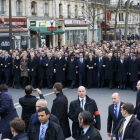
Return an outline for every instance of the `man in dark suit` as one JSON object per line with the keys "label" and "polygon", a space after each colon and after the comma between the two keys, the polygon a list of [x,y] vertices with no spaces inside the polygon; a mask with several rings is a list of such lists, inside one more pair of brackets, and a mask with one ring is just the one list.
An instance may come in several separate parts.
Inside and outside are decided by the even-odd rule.
{"label": "man in dark suit", "polygon": [[[121,100],[119,93],[116,93],[112,94],[112,100],[113,104],[110,105],[108,109],[108,114],[107,129],[108,137],[111,137],[111,132],[113,132],[117,126],[120,120],[123,118],[121,112],[121,106],[123,105],[123,101],[122,103]],[[112,124],[113,122],[113,126],[112,128]]]}
{"label": "man in dark suit", "polygon": [[120,60],[117,61],[116,68],[117,74],[116,79],[119,83],[120,88],[122,91],[123,88],[126,89],[127,73],[128,75],[129,68],[127,60],[125,60],[123,54],[120,59]]}
{"label": "man in dark suit", "polygon": [[4,65],[4,75],[6,78],[5,84],[8,85],[10,85],[10,81],[11,83],[10,79],[12,75],[12,59],[9,55],[8,52],[5,52]]}
{"label": "man in dark suit", "polygon": [[35,57],[34,53],[32,53],[30,54],[31,58],[29,58],[28,63],[28,68],[30,79],[30,83],[33,87],[35,83],[35,79],[37,75],[37,69],[38,63],[36,62],[38,62],[36,58]]}
{"label": "man in dark suit", "polygon": [[73,121],[72,128],[72,135],[74,139],[80,138],[79,137],[81,132],[80,131],[81,129],[79,128],[78,117],[79,113],[85,110],[85,111],[89,111],[92,115],[96,121],[96,123],[94,125],[97,130],[100,130],[101,124],[100,119],[100,115],[95,100],[94,100],[90,98],[86,95],[86,91],[85,87],[81,86],[78,89],[77,94],[78,92],[78,99],[73,101],[70,103],[69,112],[69,118]]}
{"label": "man in dark suit", "polygon": [[[24,121],[25,121],[26,127],[26,132],[29,124],[30,118],[36,111],[35,105],[37,100],[39,100],[34,96],[33,95],[33,87],[30,85],[29,85],[25,87],[25,92],[26,94],[23,98],[22,96],[19,100],[19,103],[22,107],[22,114],[21,116]],[[39,95],[41,99],[44,99],[44,97],[42,93],[39,89],[36,89],[36,90]]]}
{"label": "man in dark suit", "polygon": [[[38,114],[38,110],[41,108],[46,107],[47,109],[47,101],[43,99],[39,99],[36,103],[36,113],[32,115],[30,119],[29,126],[26,133],[27,133],[28,136],[28,138],[31,132],[31,130],[35,123],[36,124],[38,121],[39,123]],[[59,121],[57,117],[51,114],[50,113],[50,117],[49,120],[59,125],[60,125]]]}
{"label": "man in dark suit", "polygon": [[51,109],[51,113],[57,117],[59,119],[60,125],[63,131],[65,138],[67,138],[71,136],[70,127],[69,127],[68,112],[68,102],[67,97],[63,94],[62,89],[62,84],[60,83],[55,83],[53,87],[54,93],[56,94],[56,98],[53,100],[53,104]]}
{"label": "man in dark suit", "polygon": [[102,65],[105,58],[104,56],[103,58],[103,54],[100,50],[99,55],[99,57],[97,59],[97,71],[98,77],[97,75],[98,79],[98,88],[101,87],[103,88],[104,84],[104,79],[105,69]]}
{"label": "man in dark suit", "polygon": [[55,58],[54,60],[51,56],[51,53],[47,53],[47,57],[44,61],[44,65],[46,69],[46,76],[49,88],[52,88],[54,83],[54,79],[53,81],[54,77],[54,74],[56,70],[55,67]]}
{"label": "man in dark suit", "polygon": [[82,129],[82,133],[78,140],[102,140],[102,138],[99,132],[94,126],[93,123],[94,125],[94,120],[93,116],[90,112],[86,111],[84,111],[80,113],[78,117],[79,125]]}
{"label": "man in dark suit", "polygon": [[8,93],[8,89],[6,85],[2,84],[1,86],[0,84],[0,119],[1,117],[0,122],[0,134],[2,134],[1,140],[6,139],[4,138],[8,138],[11,139],[12,137],[12,135],[10,127],[10,121],[11,121],[16,117],[18,117],[16,110],[14,106],[12,97],[10,93]]}
{"label": "man in dark suit", "polygon": [[86,59],[83,58],[83,54],[81,53],[80,52],[80,57],[77,61],[77,72],[79,76],[79,86],[81,86],[85,84],[85,83],[86,77],[85,79],[86,75]]}
{"label": "man in dark suit", "polygon": [[133,105],[130,103],[124,103],[121,108],[121,112],[123,117],[124,117],[119,123],[117,127],[113,132],[112,136],[113,140],[139,140],[140,138],[140,122],[136,119],[134,115],[133,116],[134,109]]}
{"label": "man in dark suit", "polygon": [[33,124],[29,137],[30,140],[65,140],[63,132],[60,126],[55,123],[54,123],[49,119],[50,117],[50,113],[48,109],[49,108],[43,107],[45,108],[40,108],[38,111],[38,117],[39,121]]}

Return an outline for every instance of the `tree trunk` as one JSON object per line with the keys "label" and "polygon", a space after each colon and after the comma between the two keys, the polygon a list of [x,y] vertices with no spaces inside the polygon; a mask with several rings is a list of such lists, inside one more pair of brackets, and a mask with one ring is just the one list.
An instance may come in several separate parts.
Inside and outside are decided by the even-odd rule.
{"label": "tree trunk", "polygon": [[125,21],[125,29],[124,40],[126,41],[127,40],[127,36],[128,26],[128,20],[129,10],[130,0],[127,0],[126,12]]}
{"label": "tree trunk", "polygon": [[114,34],[114,40],[116,40],[116,32],[117,20],[118,11],[120,6],[120,1],[122,0],[119,0],[118,3],[116,10],[115,21]]}
{"label": "tree trunk", "polygon": [[95,18],[95,14],[96,4],[96,0],[95,1],[95,3],[93,5],[93,22],[92,27],[93,25],[93,30],[92,41],[94,41],[94,30]]}

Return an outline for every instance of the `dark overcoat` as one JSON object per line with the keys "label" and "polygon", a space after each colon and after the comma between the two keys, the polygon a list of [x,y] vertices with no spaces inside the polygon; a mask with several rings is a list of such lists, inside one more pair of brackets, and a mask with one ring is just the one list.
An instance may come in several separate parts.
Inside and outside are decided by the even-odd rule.
{"label": "dark overcoat", "polygon": [[26,134],[27,133],[18,133],[16,136],[11,139],[12,140],[29,140]]}
{"label": "dark overcoat", "polygon": [[39,80],[44,79],[45,79],[45,73],[44,60],[42,58],[41,62],[39,59],[38,61],[38,65],[37,69],[38,75]]}
{"label": "dark overcoat", "polygon": [[72,63],[71,61],[71,58],[69,58],[67,62],[67,80],[77,80],[77,76],[76,71],[77,60],[75,58]]}
{"label": "dark overcoat", "polygon": [[[31,58],[29,58],[28,62],[29,76],[37,76],[37,72],[38,62],[37,58],[34,58],[31,62]],[[34,71],[32,71],[33,68]]]}
{"label": "dark overcoat", "polygon": [[[65,76],[66,64],[66,60],[63,58],[59,59],[56,59],[56,81],[60,81],[58,82],[62,81],[65,81]],[[65,70],[63,70],[64,67]]]}
{"label": "dark overcoat", "polygon": [[68,112],[68,101],[66,96],[62,93],[57,93],[56,95],[57,97],[53,100],[53,104],[51,109],[51,113],[57,117],[59,119],[60,125],[63,131],[65,138],[67,138],[71,136],[70,127],[69,127]]}
{"label": "dark overcoat", "polygon": [[4,67],[4,58],[0,57],[0,75],[2,75]]}
{"label": "dark overcoat", "polygon": [[18,117],[16,110],[14,106],[13,101],[11,94],[6,91],[5,91],[1,93],[0,94],[0,114],[1,118],[0,123],[0,134],[2,133],[11,132],[10,125],[10,121],[11,121],[16,117]]}
{"label": "dark overcoat", "polygon": [[[5,61],[5,57],[4,60],[4,75],[9,77],[10,76],[12,75],[12,59],[9,55],[8,57]],[[6,64],[6,68],[5,66]]]}

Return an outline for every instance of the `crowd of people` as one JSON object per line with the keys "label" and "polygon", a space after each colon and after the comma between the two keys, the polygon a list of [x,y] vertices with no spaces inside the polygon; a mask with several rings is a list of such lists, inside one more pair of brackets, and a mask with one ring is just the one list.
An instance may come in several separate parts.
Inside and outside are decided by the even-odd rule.
{"label": "crowd of people", "polygon": [[137,82],[140,78],[140,40],[132,40],[128,41],[114,41],[99,43],[94,42],[90,44],[78,43],[80,44],[69,46],[61,46],[61,48],[56,47],[50,48],[45,47],[37,49],[17,50],[11,50],[8,52],[0,49],[0,84],[5,83],[6,85],[18,88],[20,87],[24,88],[26,85],[30,84],[34,87],[42,88],[45,87],[52,88],[55,82],[59,82],[63,84],[63,87],[67,86],[72,88],[77,87],[82,85],[90,88],[94,87],[101,88],[108,85],[111,90],[114,86],[120,89],[126,89],[126,87],[131,87],[135,91]]}

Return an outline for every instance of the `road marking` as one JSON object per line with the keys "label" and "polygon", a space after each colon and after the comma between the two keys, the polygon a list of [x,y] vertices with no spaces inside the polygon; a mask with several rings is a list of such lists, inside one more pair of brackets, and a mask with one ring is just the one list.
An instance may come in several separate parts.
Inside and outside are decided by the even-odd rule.
{"label": "road marking", "polygon": [[[16,109],[22,107],[19,105],[19,101],[18,103],[15,103],[14,105]],[[54,92],[51,92],[47,94],[43,94],[44,97],[48,96],[52,94],[54,94]],[[63,91],[68,89],[69,88],[64,88]],[[38,99],[40,98],[38,97],[37,97]]]}

